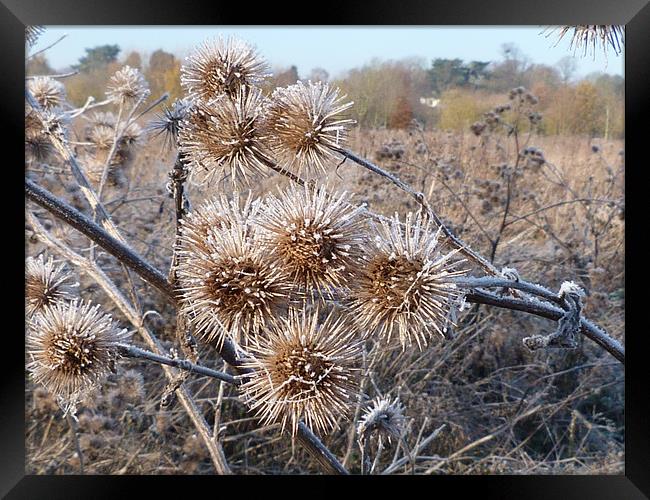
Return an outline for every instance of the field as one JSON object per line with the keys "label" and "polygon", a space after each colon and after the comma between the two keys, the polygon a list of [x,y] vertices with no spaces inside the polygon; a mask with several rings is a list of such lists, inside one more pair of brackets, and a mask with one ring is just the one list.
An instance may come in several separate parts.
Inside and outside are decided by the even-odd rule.
{"label": "field", "polygon": [[[533,63],[513,44],[502,45],[503,61],[422,60],[374,61],[331,80],[324,68],[313,68],[309,79],[300,79],[296,65],[269,76],[267,62],[244,40],[215,38],[182,59],[158,49],[145,61],[137,50],[118,60],[119,45],[90,47],[69,72],[53,70],[42,52],[28,57],[25,111],[26,201],[26,338],[25,359],[26,473],[31,474],[461,474],[622,474],[624,470],[625,211],[624,78],[602,72],[573,79],[577,65],[565,57],[554,66]],[[589,34],[619,55],[617,27],[579,26],[574,36]],[[32,27],[26,43],[33,44],[43,30]]]}
{"label": "field", "polygon": [[[366,352],[361,388],[369,398],[387,394],[400,397],[407,423],[401,438],[372,448],[373,472],[455,474],[622,474],[624,461],[624,368],[615,358],[581,335],[576,348],[529,350],[521,340],[528,335],[552,333],[556,323],[524,313],[474,304],[461,311],[453,328],[426,349],[402,352],[401,345]],[[564,281],[574,281],[586,289],[583,314],[622,343],[624,336],[624,141],[571,136],[520,135],[518,149],[512,137],[498,133],[451,132],[413,128],[401,130],[353,129],[348,147],[424,193],[429,205],[460,238],[498,267],[515,268],[519,276],[557,291]],[[210,455],[183,407],[170,394],[160,366],[125,358],[105,383],[78,408],[78,423],[65,419],[53,396],[28,378],[26,392],[26,473],[30,474],[118,474],[211,474],[216,472]],[[263,427],[246,409],[232,386],[192,373],[183,382],[210,430],[215,429],[231,470],[238,474],[319,473],[319,464],[275,424]],[[154,138],[139,146],[123,170],[123,182],[107,187],[104,202],[118,228],[134,250],[166,274],[170,268],[175,231],[174,201],[165,188],[176,153],[163,151],[162,140]],[[347,160],[328,173],[326,185],[355,193],[353,200],[384,216],[418,210],[418,204],[388,181]],[[177,351],[175,310],[137,276],[134,283],[140,310],[146,314],[145,325],[155,333],[167,353]],[[29,177],[84,212],[91,210],[66,168],[41,169],[28,167]],[[340,429],[322,436],[323,442],[353,474],[360,472],[360,452],[352,423],[342,418]],[[106,294],[84,271],[72,266],[80,297],[99,303],[125,326],[130,324]],[[90,242],[40,208],[33,207],[47,231],[73,249],[86,253]],[[118,261],[97,249],[97,262],[128,297],[129,287]],[[190,184],[186,187],[193,208],[214,193],[231,191],[227,180],[202,186]],[[255,197],[287,185],[289,180],[275,173],[251,186]],[[219,371],[227,368],[212,346],[199,345],[198,363]],[[544,162],[521,160],[514,176],[508,168],[526,146],[540,149]],[[26,230],[26,255],[39,255],[47,247],[28,226]],[[360,401],[351,415],[356,423],[363,409]],[[136,332],[133,343],[144,345]]]}

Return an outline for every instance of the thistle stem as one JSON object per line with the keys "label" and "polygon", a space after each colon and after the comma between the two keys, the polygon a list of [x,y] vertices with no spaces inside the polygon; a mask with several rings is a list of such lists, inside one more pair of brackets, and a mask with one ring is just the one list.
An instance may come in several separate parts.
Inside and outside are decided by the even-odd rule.
{"label": "thistle stem", "polygon": [[[95,242],[110,254],[132,269],[146,281],[163,292],[165,297],[176,303],[176,298],[173,287],[161,272],[143,259],[124,243],[119,242],[93,221],[30,180],[25,178],[25,191],[28,198],[47,210],[70,225]],[[348,474],[348,472],[331,452],[310,429],[301,422],[298,427],[297,439],[306,449],[328,472],[336,474]],[[226,339],[217,350],[222,358],[232,366],[234,370],[240,373],[244,373],[248,371],[241,366],[247,360],[237,357],[237,351],[233,343]]]}
{"label": "thistle stem", "polygon": [[178,368],[189,372],[207,376],[213,378],[235,385],[239,385],[239,380],[231,375],[189,362],[188,360],[179,359],[175,359],[164,356],[127,344],[119,344],[118,347],[121,355],[126,357],[145,360]]}

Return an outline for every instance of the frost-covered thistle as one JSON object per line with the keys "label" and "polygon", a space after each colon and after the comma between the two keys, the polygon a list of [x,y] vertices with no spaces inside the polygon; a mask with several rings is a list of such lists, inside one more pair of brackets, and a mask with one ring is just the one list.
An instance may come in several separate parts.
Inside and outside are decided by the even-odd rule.
{"label": "frost-covered thistle", "polygon": [[292,185],[278,197],[271,195],[267,198],[259,219],[259,224],[262,229],[263,244],[272,258],[289,273],[295,285],[301,290],[320,296],[337,288],[347,286],[360,265],[360,259],[365,239],[364,226],[365,222],[361,216],[363,208],[350,205],[347,193],[328,193],[322,188],[296,187]]}
{"label": "frost-covered thistle", "polygon": [[312,314],[290,310],[288,318],[271,322],[260,337],[248,348],[252,357],[245,364],[253,373],[241,376],[245,378],[242,389],[250,408],[265,424],[281,423],[283,430],[290,424],[292,435],[296,434],[299,421],[303,418],[306,425],[320,433],[336,428],[338,417],[347,415],[351,404],[359,393],[357,377],[361,360],[361,347],[355,336],[354,328],[333,312],[320,324],[317,310]]}
{"label": "frost-covered thistle", "polygon": [[357,427],[357,433],[361,440],[366,440],[375,434],[380,442],[385,436],[390,443],[393,438],[399,439],[403,430],[405,422],[404,408],[397,396],[392,400],[388,397],[377,397],[371,403],[365,411]]}
{"label": "frost-covered thistle", "polygon": [[27,161],[46,162],[55,151],[50,136],[52,134],[61,137],[65,137],[66,133],[67,121],[59,108],[47,109],[43,109],[40,113],[35,110],[27,103],[25,106],[25,157]]}
{"label": "frost-covered thistle", "polygon": [[238,92],[231,96],[225,95],[208,103],[201,102],[193,109],[188,118],[182,125],[179,135],[179,150],[188,161],[191,175],[197,175],[200,181],[209,181],[216,175],[229,175],[234,185],[239,181],[248,182],[251,175],[269,172],[267,165],[271,162],[269,146],[269,136],[264,126],[265,99],[260,90],[252,89],[244,92]]}
{"label": "frost-covered thistle", "polygon": [[32,46],[34,45],[40,36],[45,30],[44,26],[36,25],[25,26],[25,37],[27,45]]}
{"label": "frost-covered thistle", "polygon": [[98,305],[93,306],[89,303],[80,303],[76,300],[71,302],[59,302],[36,313],[28,323],[28,352],[32,359],[27,366],[35,382],[43,385],[51,392],[58,396],[61,406],[65,411],[74,410],[76,404],[86,391],[96,386],[114,369],[114,364],[119,355],[118,344],[127,339],[126,329],[121,331],[114,326],[112,318],[101,311]]}
{"label": "frost-covered thistle", "polygon": [[55,150],[49,138],[43,133],[37,133],[26,131],[25,138],[25,157],[27,161],[44,162],[49,159]]}
{"label": "frost-covered thistle", "polygon": [[117,122],[117,117],[114,113],[110,112],[95,112],[88,118],[92,126],[104,126],[115,129],[114,128]]}
{"label": "frost-covered thistle", "polygon": [[177,146],[179,132],[183,122],[187,117],[192,104],[188,101],[183,99],[179,99],[174,102],[172,106],[164,107],[162,114],[158,114],[155,119],[150,122],[146,129],[150,133],[155,136],[163,136],[163,148],[166,149]]}
{"label": "frost-covered thistle", "polygon": [[354,120],[344,118],[340,115],[352,106],[354,102],[343,102],[346,96],[339,96],[338,89],[329,87],[326,83],[299,82],[291,86],[276,89],[272,95],[272,102],[269,113],[269,127],[273,133],[273,150],[283,167],[290,168],[295,167],[299,173],[304,169],[317,168],[324,173],[326,162],[335,157],[331,147],[340,146],[346,138],[349,127],[354,124]]}
{"label": "frost-covered thistle", "polygon": [[26,310],[27,315],[30,316],[37,312],[62,300],[71,299],[73,295],[70,282],[71,274],[65,270],[65,264],[55,265],[51,255],[46,261],[42,253],[38,258],[28,257],[26,261],[25,268],[26,275],[25,280]]}
{"label": "frost-covered thistle", "polygon": [[454,269],[459,262],[451,262],[455,252],[440,256],[438,245],[439,231],[435,231],[430,220],[424,220],[419,213],[415,216],[408,213],[403,229],[397,213],[389,223],[383,221],[377,229],[374,248],[369,253],[366,264],[362,269],[351,295],[351,313],[361,331],[388,341],[397,333],[403,348],[415,341],[421,350],[436,333],[444,336],[445,325],[451,306],[459,297],[461,293],[451,279],[467,272]]}
{"label": "frost-covered thistle", "polygon": [[52,109],[60,106],[64,103],[65,97],[65,88],[62,83],[49,77],[44,76],[40,76],[29,79],[27,84],[28,88],[32,95],[42,108],[47,109]]}
{"label": "frost-covered thistle", "polygon": [[606,55],[608,49],[612,49],[616,55],[620,54],[623,50],[624,38],[624,26],[616,25],[565,25],[558,27],[552,27],[551,32],[559,29],[558,42],[568,34],[570,34],[570,47],[577,51],[581,49],[584,57],[590,49],[592,53],[595,57],[596,46],[600,45]]}
{"label": "frost-covered thistle", "polygon": [[142,129],[136,122],[132,122],[122,131],[119,143],[123,147],[130,147],[138,143],[142,134]]}
{"label": "frost-covered thistle", "polygon": [[267,64],[257,53],[254,47],[243,41],[235,38],[208,39],[197,50],[187,58],[181,69],[181,82],[189,97],[196,101],[209,101],[224,94],[235,95],[243,89],[259,85],[269,74]]}
{"label": "frost-covered thistle", "polygon": [[238,192],[230,199],[222,195],[208,200],[191,212],[181,220],[182,228],[182,237],[180,241],[180,250],[187,253],[195,249],[200,249],[204,247],[208,238],[213,231],[220,231],[224,229],[229,229],[234,226],[250,226],[256,218],[260,204],[260,199],[253,200],[250,192],[242,204]]}
{"label": "frost-covered thistle", "polygon": [[221,344],[226,336],[238,342],[242,338],[246,342],[288,302],[291,284],[283,271],[268,259],[259,243],[254,240],[249,226],[237,224],[228,227],[224,224],[219,228],[214,228],[202,242],[196,238],[196,234],[185,226],[181,236],[181,247],[177,272],[182,311],[202,341]]}
{"label": "frost-covered thistle", "polygon": [[95,151],[109,151],[112,147],[115,140],[115,132],[112,127],[105,125],[99,125],[92,128],[88,137],[90,143]]}
{"label": "frost-covered thistle", "polygon": [[148,85],[140,71],[127,65],[120,69],[111,77],[108,85],[106,94],[108,98],[116,102],[135,102],[147,96],[149,93]]}

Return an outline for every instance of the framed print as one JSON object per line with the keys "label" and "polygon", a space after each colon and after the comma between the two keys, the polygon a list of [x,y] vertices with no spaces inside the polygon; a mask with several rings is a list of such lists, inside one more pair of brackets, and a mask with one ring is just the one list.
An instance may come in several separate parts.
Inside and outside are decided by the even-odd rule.
{"label": "framed print", "polygon": [[648,498],[647,372],[637,329],[625,332],[639,295],[624,292],[641,277],[630,269],[643,245],[635,240],[639,193],[646,116],[650,9],[643,0],[607,3],[458,2],[442,5],[376,3],[372,8],[323,9],[319,18],[287,23],[279,5],[246,10],[234,5],[88,4],[72,1],[48,4],[3,1],[7,148],[24,136],[25,191],[5,190],[25,249],[5,268],[25,294],[8,291],[9,313],[18,315],[24,298],[24,342],[12,332],[1,398],[3,443],[0,491],[9,498],[82,495],[94,490],[111,496],[144,475],[154,487],[179,474],[201,482],[219,474],[239,488],[263,480],[358,481],[373,488],[380,481],[415,481],[430,491],[443,485],[453,492],[475,490],[494,498]]}

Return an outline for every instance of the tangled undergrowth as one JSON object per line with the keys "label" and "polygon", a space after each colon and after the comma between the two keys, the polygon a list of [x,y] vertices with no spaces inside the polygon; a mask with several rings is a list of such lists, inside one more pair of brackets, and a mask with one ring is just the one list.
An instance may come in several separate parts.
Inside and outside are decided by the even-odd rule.
{"label": "tangled undergrowth", "polygon": [[[138,269],[61,220],[33,197],[27,207],[26,270],[28,332],[26,414],[27,473],[41,474],[207,474],[214,473],[263,474],[331,472],[312,453],[319,442],[352,474],[584,474],[621,473],[624,461],[623,368],[619,352],[592,341],[581,321],[587,317],[616,348],[624,339],[624,155],[621,142],[537,135],[537,98],[524,88],[514,88],[500,104],[462,134],[423,130],[416,122],[407,130],[359,130],[345,114],[351,104],[326,84],[303,82],[265,95],[256,87],[268,74],[263,60],[247,43],[232,39],[206,42],[186,63],[182,73],[188,99],[167,105],[149,93],[139,71],[126,67],[107,82],[107,99],[76,110],[66,104],[64,84],[53,78],[31,79],[26,107],[26,177],[92,219],[113,239],[127,243],[141,258],[166,275],[174,301],[159,286],[140,280]],[[525,313],[534,308],[559,311],[554,318]],[[547,342],[535,350],[523,339],[537,336]],[[548,286],[534,297],[535,290],[526,279]],[[340,153],[344,146],[367,160]],[[507,307],[520,300],[529,309]]]}

